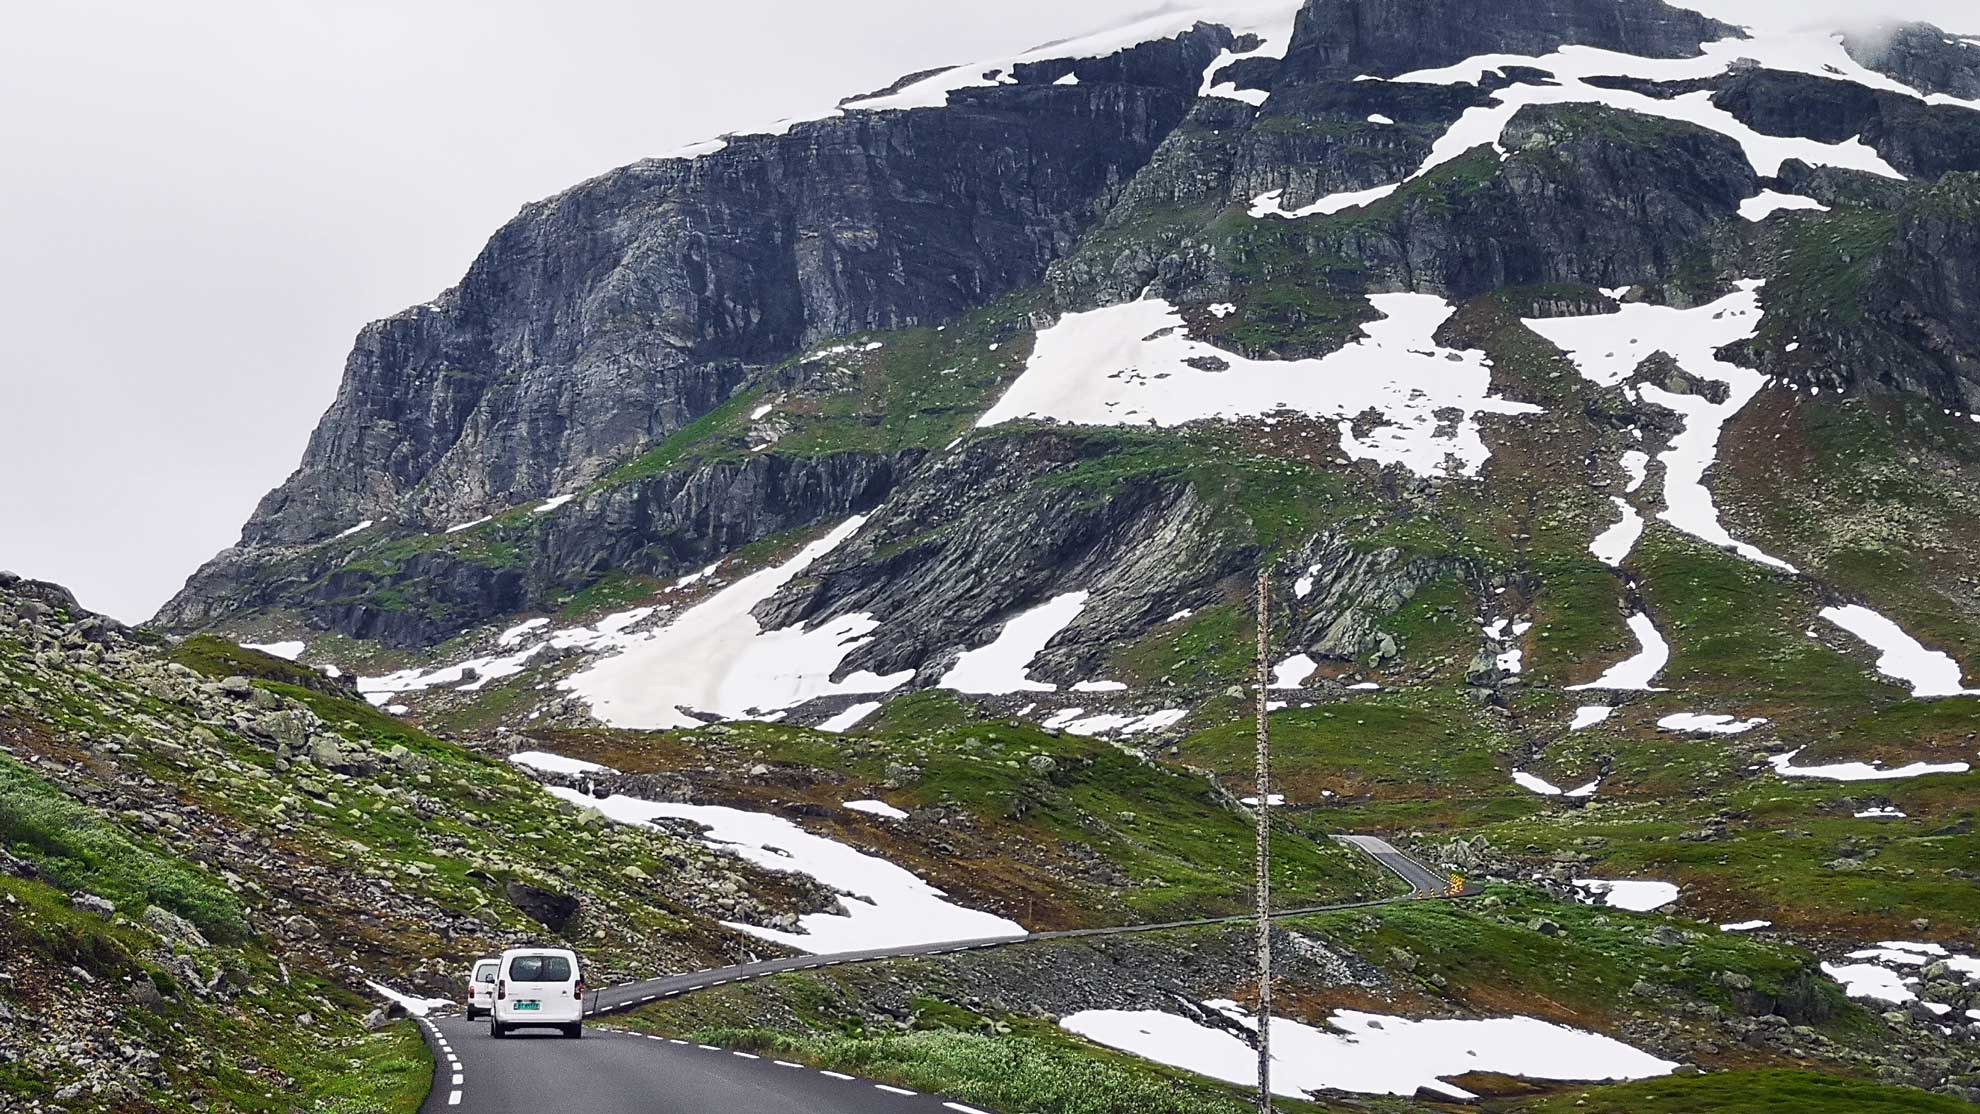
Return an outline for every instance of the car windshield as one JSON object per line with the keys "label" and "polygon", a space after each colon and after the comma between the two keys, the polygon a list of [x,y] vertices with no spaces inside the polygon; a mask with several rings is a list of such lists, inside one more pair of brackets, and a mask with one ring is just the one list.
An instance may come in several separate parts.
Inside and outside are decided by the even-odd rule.
{"label": "car windshield", "polygon": [[571,979],[571,964],[565,957],[552,955],[515,956],[510,962],[509,977],[514,982],[562,982]]}

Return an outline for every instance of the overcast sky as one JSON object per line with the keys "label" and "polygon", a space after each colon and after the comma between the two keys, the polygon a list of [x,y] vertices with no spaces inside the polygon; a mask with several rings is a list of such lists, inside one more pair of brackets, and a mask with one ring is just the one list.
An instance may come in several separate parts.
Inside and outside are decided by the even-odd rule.
{"label": "overcast sky", "polygon": [[[1152,6],[1149,0],[1013,0],[956,4],[911,0],[294,0],[57,0],[0,7],[0,535],[0,568],[67,583],[89,606],[133,622],[148,617],[198,563],[233,541],[256,499],[292,471],[313,423],[332,398],[357,328],[452,286],[490,233],[521,206],[595,173],[711,135],[811,110],[926,67],[1006,52],[1101,25]],[[1863,11],[1860,0],[1698,0],[1689,5],[1725,18],[1774,19]],[[1970,0],[1899,0],[1878,7],[1971,26]]]}

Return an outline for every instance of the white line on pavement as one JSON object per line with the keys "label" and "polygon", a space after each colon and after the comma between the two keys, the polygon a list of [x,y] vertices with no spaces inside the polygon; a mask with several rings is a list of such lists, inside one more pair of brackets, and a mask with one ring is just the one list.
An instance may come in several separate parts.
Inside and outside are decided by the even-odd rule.
{"label": "white line on pavement", "polygon": [[879,1090],[891,1093],[909,1096],[915,1096],[917,1092],[906,1089],[883,1084],[873,1084]]}
{"label": "white line on pavement", "polygon": [[844,1081],[849,1081],[853,1079],[851,1076],[831,1071],[827,1071],[821,1070],[819,1074],[832,1078]]}
{"label": "white line on pavement", "polygon": [[459,1089],[451,1092],[448,1101],[448,1105],[459,1105],[462,1098],[462,1093]]}

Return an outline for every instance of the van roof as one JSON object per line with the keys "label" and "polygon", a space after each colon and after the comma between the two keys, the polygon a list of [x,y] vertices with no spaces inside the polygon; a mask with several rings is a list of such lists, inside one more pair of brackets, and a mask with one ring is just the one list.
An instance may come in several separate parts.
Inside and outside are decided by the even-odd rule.
{"label": "van roof", "polygon": [[578,959],[576,953],[570,949],[549,947],[523,947],[504,950],[500,959],[506,960],[512,957],[530,955],[556,955],[568,957],[574,960]]}
{"label": "van roof", "polygon": [[472,967],[477,968],[483,965],[492,964],[498,964],[502,961],[495,957],[485,957],[474,960]]}

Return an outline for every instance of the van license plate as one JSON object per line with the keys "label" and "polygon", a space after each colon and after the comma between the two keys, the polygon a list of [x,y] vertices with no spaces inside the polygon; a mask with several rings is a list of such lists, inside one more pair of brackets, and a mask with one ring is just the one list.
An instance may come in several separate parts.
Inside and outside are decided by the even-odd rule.
{"label": "van license plate", "polygon": [[533,1001],[518,1001],[514,1004],[514,1008],[518,1011],[537,1011],[540,1007],[540,1002],[531,1000]]}

